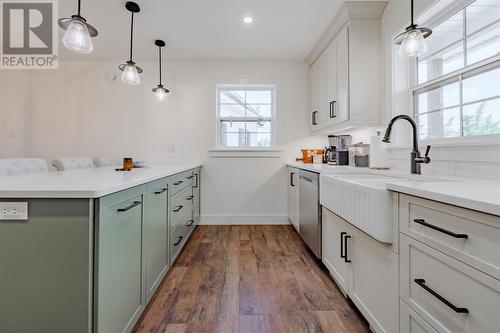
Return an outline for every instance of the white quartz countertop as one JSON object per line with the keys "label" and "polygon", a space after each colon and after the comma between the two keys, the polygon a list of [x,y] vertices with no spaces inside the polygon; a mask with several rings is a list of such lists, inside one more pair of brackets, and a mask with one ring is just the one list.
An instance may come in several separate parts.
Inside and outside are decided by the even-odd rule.
{"label": "white quartz countertop", "polygon": [[85,169],[25,175],[11,176],[0,177],[0,198],[98,198],[136,186],[192,169],[200,167],[202,163],[195,163],[183,165],[157,165],[143,168],[133,169],[132,171],[122,172],[115,171],[115,167]]}
{"label": "white quartz countertop", "polygon": [[397,172],[390,170],[374,170],[367,168],[360,168],[345,166],[332,166],[324,164],[306,164],[299,162],[291,162],[286,165],[300,169],[315,172],[322,174],[353,174],[364,173],[384,175],[391,177],[395,177],[394,180],[388,180],[384,183],[387,189],[393,191],[437,201],[494,215],[500,216],[500,181],[496,180],[487,180],[468,178],[442,176],[414,175]]}

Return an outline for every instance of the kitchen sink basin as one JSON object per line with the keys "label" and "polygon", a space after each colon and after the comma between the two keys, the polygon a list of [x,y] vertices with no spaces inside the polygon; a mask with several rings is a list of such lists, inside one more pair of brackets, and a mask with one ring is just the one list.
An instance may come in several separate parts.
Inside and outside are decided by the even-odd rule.
{"label": "kitchen sink basin", "polygon": [[427,182],[446,181],[446,180],[429,177],[408,175],[397,176],[366,173],[362,174],[356,173],[350,174],[337,174],[321,175],[320,180],[320,204],[378,240],[385,243],[393,243],[393,231],[395,220],[393,216],[394,194],[385,187],[387,183],[406,181],[423,181]]}

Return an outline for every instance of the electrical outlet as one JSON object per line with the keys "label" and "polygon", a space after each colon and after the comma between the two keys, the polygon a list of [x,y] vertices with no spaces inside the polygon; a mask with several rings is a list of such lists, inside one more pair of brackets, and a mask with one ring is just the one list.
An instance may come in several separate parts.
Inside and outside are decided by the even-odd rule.
{"label": "electrical outlet", "polygon": [[28,202],[0,202],[0,220],[28,220]]}
{"label": "electrical outlet", "polygon": [[167,145],[167,152],[170,153],[175,153],[176,151],[176,146],[174,145]]}

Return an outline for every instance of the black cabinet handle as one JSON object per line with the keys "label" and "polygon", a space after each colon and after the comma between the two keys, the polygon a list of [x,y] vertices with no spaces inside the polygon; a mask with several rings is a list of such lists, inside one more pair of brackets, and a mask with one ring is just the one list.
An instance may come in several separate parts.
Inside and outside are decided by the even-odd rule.
{"label": "black cabinet handle", "polygon": [[416,283],[431,294],[453,310],[458,313],[469,313],[469,311],[467,308],[463,308],[457,307],[440,295],[425,284],[425,280],[423,279],[415,279],[414,282]]}
{"label": "black cabinet handle", "polygon": [[173,207],[173,212],[178,212],[183,208],[182,204],[181,206],[176,206],[174,209]]}
{"label": "black cabinet handle", "polygon": [[194,174],[195,178],[195,183],[194,188],[198,188],[198,174]]}
{"label": "black cabinet handle", "polygon": [[174,242],[174,246],[178,246],[181,242],[183,238],[183,236],[179,236],[178,240],[175,244]]}
{"label": "black cabinet handle", "polygon": [[126,207],[117,209],[118,212],[124,212],[129,210],[141,204],[143,202],[139,201],[134,201],[134,202],[127,206]]}
{"label": "black cabinet handle", "polygon": [[190,227],[194,224],[194,220],[189,220],[190,223],[186,226]]}
{"label": "black cabinet handle", "polygon": [[454,233],[450,231],[433,225],[426,222],[425,221],[424,219],[414,219],[414,222],[422,225],[435,230],[443,233],[452,237],[456,238],[467,239],[469,235],[465,234],[460,234]]}
{"label": "black cabinet handle", "polygon": [[340,235],[340,258],[341,258],[345,259],[344,248],[344,236],[348,234],[345,232],[341,232]]}
{"label": "black cabinet handle", "polygon": [[290,175],[290,185],[293,187],[295,187],[295,185],[293,181],[295,173],[292,172]]}
{"label": "black cabinet handle", "polygon": [[331,118],[335,118],[337,117],[336,110],[336,105],[337,101],[332,101],[332,114]]}
{"label": "black cabinet handle", "polygon": [[186,200],[191,200],[195,197],[193,195],[189,195],[191,196],[186,197]]}
{"label": "black cabinet handle", "polygon": [[344,238],[344,261],[347,263],[351,263],[351,260],[348,259],[348,255],[347,251],[348,247],[347,239],[350,239],[351,237],[351,236],[346,234]]}
{"label": "black cabinet handle", "polygon": [[317,115],[318,111],[313,111],[312,114],[312,125],[318,125],[317,120]]}
{"label": "black cabinet handle", "polygon": [[195,176],[191,175],[189,176],[187,176],[186,179],[190,180],[191,179]]}
{"label": "black cabinet handle", "polygon": [[175,182],[172,184],[176,186],[181,184],[184,182],[182,181],[178,181],[176,182]]}
{"label": "black cabinet handle", "polygon": [[169,189],[167,188],[161,188],[163,189],[153,192],[153,194],[158,195],[163,193],[167,191]]}

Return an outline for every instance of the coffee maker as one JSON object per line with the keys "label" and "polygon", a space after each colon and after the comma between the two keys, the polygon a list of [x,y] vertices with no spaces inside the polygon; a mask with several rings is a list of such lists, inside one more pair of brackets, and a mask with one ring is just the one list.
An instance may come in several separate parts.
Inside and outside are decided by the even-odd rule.
{"label": "coffee maker", "polygon": [[349,165],[349,155],[348,148],[351,143],[352,139],[351,135],[341,135],[337,136],[333,135],[328,136],[329,143],[329,147],[326,147],[324,151],[324,158],[326,162],[331,165]]}

